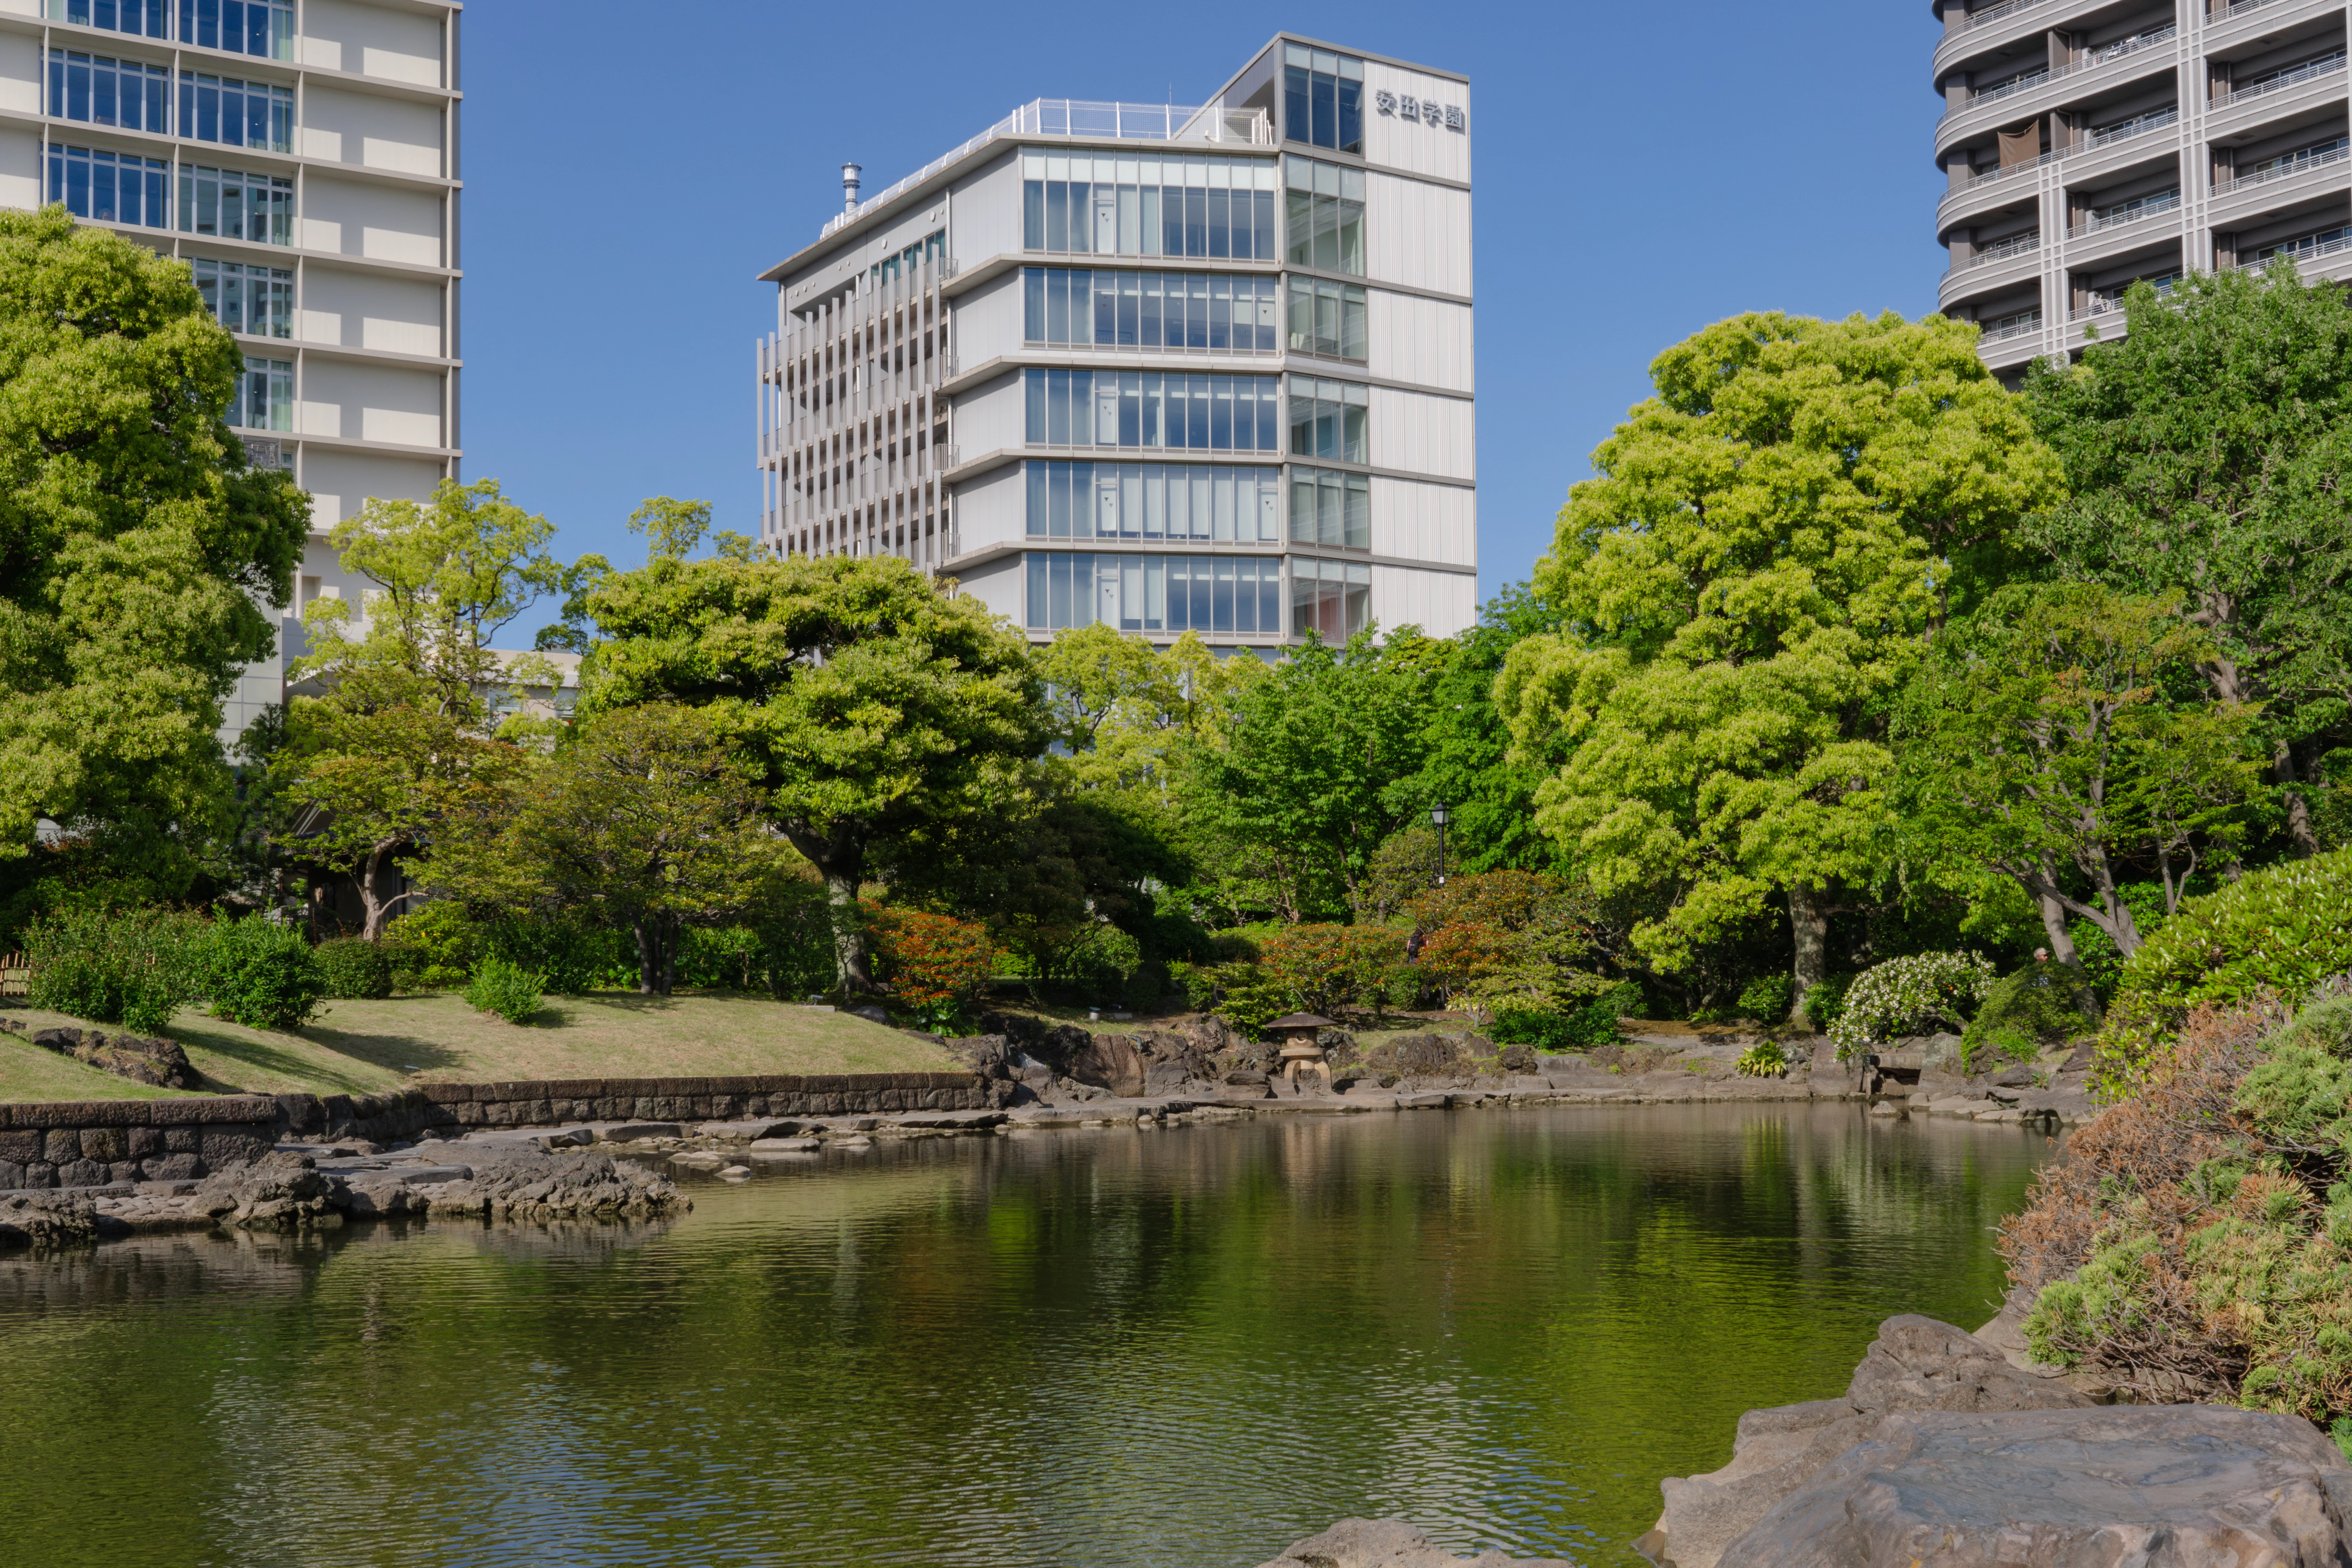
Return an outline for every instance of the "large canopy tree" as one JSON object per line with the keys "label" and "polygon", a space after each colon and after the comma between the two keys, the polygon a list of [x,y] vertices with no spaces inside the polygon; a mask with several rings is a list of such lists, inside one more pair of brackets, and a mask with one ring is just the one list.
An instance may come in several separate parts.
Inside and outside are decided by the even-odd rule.
{"label": "large canopy tree", "polygon": [[1820,321],[1750,313],[1708,327],[1653,363],[1657,396],[1638,406],[1593,456],[1599,477],[1575,486],[1534,582],[1569,627],[1513,647],[1497,683],[1497,700],[1522,756],[1568,758],[1537,792],[1538,819],[1605,898],[1644,888],[1672,889],[1672,908],[1636,928],[1633,940],[1664,970],[1688,963],[1694,947],[1758,917],[1776,889],[1789,901],[1796,1005],[1824,977],[1827,923],[1842,889],[1871,883],[1884,869],[1890,821],[1885,714],[1930,633],[2001,563],[2014,519],[2058,494],[2057,462],[2033,437],[2020,403],[1988,376],[1969,328],[1939,318]]}
{"label": "large canopy tree", "polygon": [[639,572],[606,574],[580,596],[604,637],[583,668],[583,714],[666,700],[707,710],[719,737],[747,763],[771,821],[823,875],[834,907],[839,978],[845,989],[865,991],[874,984],[854,904],[873,858],[957,813],[1001,803],[1003,773],[1037,756],[1050,738],[1041,687],[1024,641],[974,600],[939,590],[905,562],[891,558],[681,559],[659,554]]}
{"label": "large canopy tree", "polygon": [[2126,295],[2126,338],[2091,347],[2074,370],[2037,370],[2024,389],[2037,430],[2062,458],[2074,496],[2036,520],[2032,533],[2067,573],[2140,595],[2182,595],[2189,619],[2212,632],[2214,648],[2202,671],[2217,701],[2260,705],[2262,739],[2291,842],[2304,855],[2318,848],[2308,795],[2325,752],[2344,742],[2352,709],[2352,515],[2341,477],[2352,468],[2352,312],[2340,284],[2302,284],[2284,259],[2262,274],[2243,271],[2183,279],[2163,296],[2142,285]]}
{"label": "large canopy tree", "polygon": [[105,851],[150,896],[183,892],[196,869],[196,852],[232,794],[215,732],[241,666],[270,655],[276,629],[262,606],[287,603],[309,516],[308,500],[279,472],[252,468],[225,421],[242,364],[239,347],[206,311],[185,267],[50,208],[38,213],[0,212],[0,861],[26,856],[44,817]]}

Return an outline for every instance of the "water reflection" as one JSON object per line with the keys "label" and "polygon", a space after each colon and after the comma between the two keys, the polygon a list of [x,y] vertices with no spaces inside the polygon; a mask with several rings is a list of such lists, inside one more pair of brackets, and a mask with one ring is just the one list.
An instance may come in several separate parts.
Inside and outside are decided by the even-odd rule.
{"label": "water reflection", "polygon": [[18,1412],[0,1439],[16,1495],[0,1515],[0,1561],[68,1564],[880,1563],[1197,1568],[1255,1563],[1344,1513],[1406,1514],[1461,1551],[1486,1545],[1615,1564],[1657,1510],[1656,1478],[1720,1464],[1740,1409],[1835,1392],[1884,1314],[1910,1310],[1978,1322],[2000,1292],[1989,1232],[2050,1146],[2010,1129],[1870,1122],[1848,1108],[1714,1107],[1411,1114],[914,1142],[761,1170],[743,1185],[697,1182],[697,1212],[667,1227],[552,1231],[443,1226],[357,1227],[315,1238],[152,1239],[55,1261],[0,1259],[0,1375]]}

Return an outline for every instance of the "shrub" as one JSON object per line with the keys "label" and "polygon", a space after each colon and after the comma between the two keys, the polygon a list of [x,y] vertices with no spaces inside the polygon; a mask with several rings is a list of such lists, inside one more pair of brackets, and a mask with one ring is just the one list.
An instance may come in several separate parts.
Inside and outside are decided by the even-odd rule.
{"label": "shrub", "polygon": [[1963,952],[1913,955],[1891,960],[1861,973],[1848,992],[1840,1016],[1828,1032],[1841,1059],[1895,1037],[1919,1033],[1939,1025],[1951,1029],[1960,1028],[1996,980],[1990,963],[1977,953]]}
{"label": "shrub", "polygon": [[463,994],[467,1003],[482,1012],[499,1016],[510,1024],[523,1024],[540,1010],[543,1003],[543,984],[541,976],[493,953],[476,963],[473,976]]}
{"label": "shrub", "polygon": [[255,917],[215,924],[202,951],[205,991],[215,1015],[254,1028],[295,1029],[311,1018],[326,991],[326,975],[314,950],[299,930]]}
{"label": "shrub", "polygon": [[915,910],[884,907],[872,913],[882,979],[897,999],[929,1026],[942,1028],[954,1025],[971,1003],[984,994],[997,962],[996,948],[985,925]]}
{"label": "shrub", "polygon": [[323,995],[339,999],[383,999],[394,992],[393,956],[383,944],[358,937],[339,937],[319,944],[315,952],[320,973]]}
{"label": "shrub", "polygon": [[1761,1024],[1778,1024],[1787,1019],[1792,1010],[1794,982],[1792,974],[1781,973],[1758,976],[1743,988],[1738,1002],[1739,1016]]}
{"label": "shrub", "polygon": [[1774,1076],[1786,1070],[1790,1064],[1780,1042],[1769,1037],[1759,1041],[1744,1052],[1735,1064],[1736,1071],[1743,1076],[1760,1077]]}
{"label": "shrub", "polygon": [[36,923],[26,931],[23,947],[30,967],[27,999],[33,1005],[98,1023],[121,1025],[141,1034],[156,1035],[168,1027],[174,1012],[204,993],[200,950],[208,933],[205,921],[192,913],[150,909],[125,911],[67,910]]}
{"label": "shrub", "polygon": [[2292,1018],[2273,1001],[2197,1009],[2179,1033],[2148,1051],[2137,1091],[2074,1132],[2066,1157],[2042,1167],[2024,1209],[2001,1226],[2000,1244],[2012,1280],[2034,1293],[2023,1331],[2036,1359],[2085,1372],[2150,1402],[2221,1401],[2304,1416],[2344,1439],[2352,1427],[2352,1000],[2340,982]]}
{"label": "shrub", "polygon": [[1390,927],[1369,925],[1309,924],[1296,925],[1268,939],[1261,947],[1262,970],[1269,979],[1288,988],[1295,1010],[1334,1016],[1348,1007],[1357,1005],[1383,1006],[1388,972],[1402,959],[1402,935]]}
{"label": "shrub", "polygon": [[464,985],[483,946],[483,933],[455,900],[436,900],[414,907],[389,924],[384,940],[391,947],[396,974],[417,989],[448,989]]}
{"label": "shrub", "polygon": [[1990,990],[1963,1034],[1963,1061],[1971,1072],[1998,1055],[2015,1060],[2032,1060],[2042,1045],[2058,1043],[2092,1031],[2093,1026],[2078,1010],[2064,972],[2053,964],[2035,963],[1999,981]]}
{"label": "shrub", "polygon": [[1213,1004],[1217,984],[1216,967],[1212,965],[1179,962],[1169,965],[1171,984],[1183,994],[1188,1007],[1195,1012],[1206,1009]]}
{"label": "shrub", "polygon": [[2299,999],[2325,978],[2352,968],[2352,847],[2308,859],[2284,862],[2252,872],[2214,893],[2186,900],[2175,916],[2127,960],[2099,1038],[2105,1075],[2113,1079],[2129,1079],[2155,1043],[2176,1030],[2196,1006],[2240,1004],[2264,993]]}
{"label": "shrub", "polygon": [[1216,1010],[1228,1026],[1253,1040],[1262,1039],[1265,1025],[1275,1018],[1296,1011],[1295,996],[1287,984],[1267,975],[1252,964],[1225,965],[1216,973],[1224,994]]}
{"label": "shrub", "polygon": [[1497,1044],[1523,1044],[1542,1051],[1592,1050],[1620,1043],[1622,1036],[1621,1017],[1636,1015],[1643,1001],[1640,987],[1630,981],[1613,984],[1576,1005],[1552,1008],[1497,1007],[1486,1031]]}
{"label": "shrub", "polygon": [[[616,973],[625,973],[632,988],[636,979],[635,950],[627,934],[562,918],[514,917],[482,923],[473,929],[477,950],[541,976],[545,992],[572,996],[612,983]],[[679,955],[680,979],[687,968],[690,943]]]}
{"label": "shrub", "polygon": [[1815,1027],[1826,1033],[1844,1012],[1846,996],[1856,976],[1848,973],[1832,975],[1808,988],[1804,1000],[1804,1012]]}

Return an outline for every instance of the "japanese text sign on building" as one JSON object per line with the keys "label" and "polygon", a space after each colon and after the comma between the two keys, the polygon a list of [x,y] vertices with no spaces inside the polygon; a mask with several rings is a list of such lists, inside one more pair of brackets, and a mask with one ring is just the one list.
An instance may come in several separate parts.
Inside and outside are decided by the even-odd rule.
{"label": "japanese text sign on building", "polygon": [[1441,126],[1457,132],[1466,132],[1465,111],[1458,105],[1442,105],[1437,101],[1381,89],[1374,91],[1375,112],[1409,121],[1417,121],[1431,127]]}

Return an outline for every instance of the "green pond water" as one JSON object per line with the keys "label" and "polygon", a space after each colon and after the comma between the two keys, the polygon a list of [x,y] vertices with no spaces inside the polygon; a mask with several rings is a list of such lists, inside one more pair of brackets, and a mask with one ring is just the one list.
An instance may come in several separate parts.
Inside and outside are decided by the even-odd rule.
{"label": "green pond water", "polygon": [[1659,1508],[1658,1479],[1721,1465],[1743,1409],[1839,1393],[1883,1316],[1916,1310],[1973,1327],[1994,1311],[2002,1288],[1990,1233],[2054,1145],[2015,1129],[1867,1120],[1853,1106],[1424,1112],[931,1140],[765,1166],[741,1184],[687,1177],[696,1211],[667,1226],[372,1226],[312,1237],[152,1237],[55,1258],[0,1258],[0,1563],[35,1565],[923,1564],[1027,1568],[1246,1568],[1345,1515],[1407,1516],[1449,1544],[1622,1565]]}

